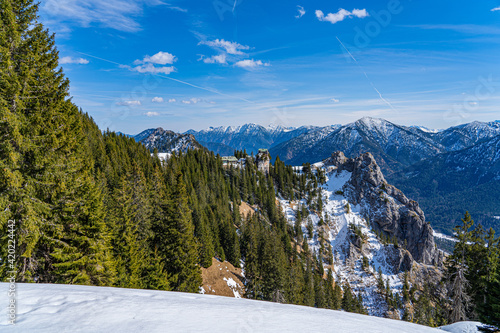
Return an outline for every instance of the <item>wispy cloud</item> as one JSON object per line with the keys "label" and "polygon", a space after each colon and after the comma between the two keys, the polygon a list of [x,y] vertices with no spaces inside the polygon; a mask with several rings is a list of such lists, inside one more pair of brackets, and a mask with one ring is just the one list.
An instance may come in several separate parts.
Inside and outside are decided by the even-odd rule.
{"label": "wispy cloud", "polygon": [[354,9],[350,11],[340,8],[338,12],[336,13],[330,13],[325,16],[323,12],[320,10],[316,10],[315,13],[319,21],[326,21],[331,23],[334,24],[344,20],[344,19],[349,18],[355,17],[362,18],[369,16],[368,12],[364,9]]}
{"label": "wispy cloud", "polygon": [[225,54],[221,54],[219,55],[215,55],[207,58],[203,58],[203,62],[206,63],[214,63],[225,64],[227,63]]}
{"label": "wispy cloud", "polygon": [[88,64],[89,62],[89,60],[82,58],[74,58],[67,56],[66,57],[62,57],[59,61],[59,64]]}
{"label": "wispy cloud", "polygon": [[334,103],[339,103],[340,102],[339,99],[333,98],[331,98],[330,101]]}
{"label": "wispy cloud", "polygon": [[298,19],[305,15],[306,11],[305,11],[304,7],[303,7],[299,5],[297,7],[298,14],[294,17]]}
{"label": "wispy cloud", "polygon": [[151,112],[147,112],[143,114],[147,116],[148,117],[152,117],[161,115],[157,112],[153,112],[149,111]]}
{"label": "wispy cloud", "polygon": [[196,104],[202,101],[201,99],[197,98],[192,98],[188,100],[182,100],[181,102],[184,104]]}
{"label": "wispy cloud", "polygon": [[248,69],[253,69],[262,66],[270,66],[270,64],[269,63],[265,63],[260,60],[246,59],[244,60],[242,60],[235,63],[234,66],[243,68]]}
{"label": "wispy cloud", "polygon": [[83,1],[67,0],[46,0],[41,7],[42,14],[55,23],[63,26],[74,25],[85,27],[97,25],[121,31],[130,32],[135,32],[140,30],[142,26],[135,20],[142,15],[144,7],[150,5],[152,6],[164,4],[159,0],[87,0]]}
{"label": "wispy cloud", "polygon": [[217,104],[213,101],[207,100],[206,99],[196,98],[189,98],[191,99],[181,100],[181,103],[189,105],[194,104],[202,103],[211,104]]}
{"label": "wispy cloud", "polygon": [[124,101],[116,102],[116,105],[121,106],[140,106],[141,104],[141,102],[137,100],[126,100],[128,101]]}
{"label": "wispy cloud", "polygon": [[185,13],[189,12],[188,11],[187,9],[176,6],[168,3],[164,3],[164,5],[166,5],[169,9]]}
{"label": "wispy cloud", "polygon": [[153,103],[163,103],[164,101],[165,100],[161,97],[154,97],[152,100]]}
{"label": "wispy cloud", "polygon": [[199,45],[206,45],[215,49],[222,50],[223,50],[227,53],[233,55],[242,55],[246,54],[241,50],[249,50],[250,48],[249,46],[243,45],[236,42],[227,41],[223,39],[217,39],[213,41],[203,41],[199,42]]}
{"label": "wispy cloud", "polygon": [[126,66],[132,71],[136,71],[140,73],[163,74],[167,75],[175,71],[175,67],[171,66],[169,66],[157,67],[152,64],[144,64],[146,65],[142,65],[134,67]]}
{"label": "wispy cloud", "polygon": [[493,12],[496,11],[500,11],[500,7],[497,7],[490,10]]}
{"label": "wispy cloud", "polygon": [[174,98],[170,99],[169,98],[168,103],[175,103],[176,101],[176,99]]}
{"label": "wispy cloud", "polygon": [[428,24],[424,25],[403,25],[402,27],[423,29],[426,30],[447,30],[459,32],[461,33],[481,35],[483,34],[490,35],[500,35],[500,28],[491,26],[487,26],[472,24],[439,24],[433,25]]}

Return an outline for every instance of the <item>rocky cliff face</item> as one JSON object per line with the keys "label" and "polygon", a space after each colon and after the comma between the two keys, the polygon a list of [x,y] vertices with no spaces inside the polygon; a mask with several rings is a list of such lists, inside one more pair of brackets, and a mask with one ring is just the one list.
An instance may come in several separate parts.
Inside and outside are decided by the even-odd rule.
{"label": "rocky cliff face", "polygon": [[398,189],[387,183],[372,154],[366,153],[356,158],[348,158],[341,152],[335,152],[329,159],[325,160],[325,165],[332,165],[337,167],[338,173],[344,170],[353,174],[342,188],[345,196],[351,204],[360,205],[362,214],[366,216],[374,229],[384,233],[388,237],[396,237],[399,244],[403,245],[417,262],[428,264],[438,264],[440,260],[434,241],[432,228],[425,220],[424,214],[417,202],[410,200]]}

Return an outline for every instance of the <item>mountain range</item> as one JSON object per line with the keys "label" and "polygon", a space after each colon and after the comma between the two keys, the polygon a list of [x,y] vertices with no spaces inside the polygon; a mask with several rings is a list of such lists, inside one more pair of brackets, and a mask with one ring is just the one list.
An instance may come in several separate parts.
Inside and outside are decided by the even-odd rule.
{"label": "mountain range", "polygon": [[341,151],[348,157],[354,157],[366,152],[372,153],[389,181],[403,190],[412,198],[420,202],[428,218],[438,231],[449,233],[465,211],[469,210],[476,220],[487,226],[499,226],[500,203],[497,199],[500,195],[500,152],[498,143],[500,136],[500,121],[486,122],[473,122],[452,127],[442,130],[434,130],[419,126],[406,126],[395,124],[384,119],[365,117],[349,124],[343,125],[289,127],[248,124],[241,126],[213,127],[200,131],[190,130],[182,134],[156,129],[149,129],[135,136],[136,141],[142,142],[151,150],[156,147],[160,152],[178,151],[180,145],[184,149],[204,147],[221,155],[232,155],[235,150],[246,150],[249,154],[254,153],[260,148],[270,149],[271,156],[292,165],[317,162],[329,157],[334,151]]}
{"label": "mountain range", "polygon": [[[280,143],[288,141],[298,136],[317,131],[322,128],[311,126],[304,126],[297,128],[293,127],[273,126],[264,127],[263,126],[251,123],[242,126],[214,127],[199,131],[190,130],[184,133],[189,134],[194,136],[198,142],[206,147],[214,147],[213,151],[216,153],[222,153],[222,151],[246,150],[248,154],[257,153],[258,149],[263,148],[267,149]],[[335,129],[338,125],[325,127]]]}
{"label": "mountain range", "polygon": [[199,149],[204,147],[190,134],[179,134],[159,127],[155,129],[149,129],[142,132],[137,135],[133,136],[136,141],[144,144],[151,152],[155,149],[162,153],[185,152],[189,149]]}

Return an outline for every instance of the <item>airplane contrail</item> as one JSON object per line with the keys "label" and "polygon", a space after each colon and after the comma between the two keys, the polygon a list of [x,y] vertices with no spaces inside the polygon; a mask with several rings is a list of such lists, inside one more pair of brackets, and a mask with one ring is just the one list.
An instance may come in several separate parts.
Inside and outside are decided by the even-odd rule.
{"label": "airplane contrail", "polygon": [[360,65],[356,59],[342,42],[338,37],[337,35],[336,38],[344,49],[346,50],[349,55],[354,61],[359,68],[370,83],[373,88],[377,93],[382,101],[387,104],[390,108],[397,112],[397,111],[391,103],[383,97],[379,90],[377,89],[366,73]]}
{"label": "airplane contrail", "polygon": [[[219,92],[219,91],[208,88],[203,87],[184,81],[167,76],[156,73],[150,73],[153,75],[170,80],[186,85],[199,89],[206,91],[226,97],[229,97],[233,99],[237,99],[250,103],[255,104],[255,102],[249,100],[244,98],[231,95]],[[91,55],[86,53],[80,52],[77,51],[77,53],[103,61],[117,65],[123,68],[131,68],[130,66],[121,64],[110,60]]]}

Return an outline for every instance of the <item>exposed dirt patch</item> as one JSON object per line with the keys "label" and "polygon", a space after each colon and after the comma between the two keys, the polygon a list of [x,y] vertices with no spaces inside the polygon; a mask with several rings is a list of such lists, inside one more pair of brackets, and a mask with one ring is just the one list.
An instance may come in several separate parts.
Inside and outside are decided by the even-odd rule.
{"label": "exposed dirt patch", "polygon": [[249,216],[247,215],[253,216],[253,215],[255,212],[256,206],[251,206],[247,203],[243,201],[242,201],[239,207],[240,213],[244,219],[245,218]]}
{"label": "exposed dirt patch", "polygon": [[243,283],[244,279],[241,268],[237,268],[227,261],[221,262],[215,258],[212,258],[212,265],[208,268],[202,268],[203,288],[206,294],[233,297],[244,296],[244,285]]}

